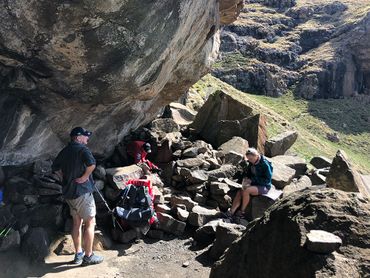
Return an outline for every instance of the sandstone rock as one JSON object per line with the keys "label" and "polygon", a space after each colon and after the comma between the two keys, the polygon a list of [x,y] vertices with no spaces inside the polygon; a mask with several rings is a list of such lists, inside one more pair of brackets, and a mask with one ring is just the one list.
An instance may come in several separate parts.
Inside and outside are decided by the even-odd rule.
{"label": "sandstone rock", "polygon": [[189,216],[189,212],[187,210],[177,207],[176,209],[176,213],[177,219],[181,221],[186,222]]}
{"label": "sandstone rock", "polygon": [[198,148],[196,147],[190,147],[192,148],[185,149],[182,154],[182,157],[187,158],[193,158],[197,157],[198,153]]}
{"label": "sandstone rock", "polygon": [[100,180],[105,181],[106,181],[106,172],[105,168],[101,165],[97,165],[96,168],[95,168],[93,173],[94,177],[95,177]]}
{"label": "sandstone rock", "polygon": [[21,240],[20,234],[19,232],[14,230],[15,229],[10,229],[7,234],[6,236],[2,236],[1,238],[0,245],[0,252],[6,251],[12,249],[12,248],[16,248],[20,246]]}
{"label": "sandstone rock", "polygon": [[115,237],[116,237],[116,240],[124,244],[130,243],[138,237],[138,234],[136,230],[135,229],[131,229],[123,232],[118,229],[115,229],[117,234]]}
{"label": "sandstone rock", "polygon": [[205,188],[205,184],[204,183],[201,183],[197,184],[186,186],[186,190],[189,192],[203,192],[201,191]]}
{"label": "sandstone rock", "polygon": [[321,173],[320,169],[315,170],[310,176],[309,176],[311,180],[313,186],[314,185],[321,185],[326,184],[326,177]]}
{"label": "sandstone rock", "polygon": [[104,182],[105,181],[99,180],[95,180],[95,185],[98,190],[101,191],[103,190],[105,185]]}
{"label": "sandstone rock", "polygon": [[73,255],[75,254],[75,250],[73,242],[72,237],[71,235],[65,235],[59,240],[58,241],[56,248],[52,251],[57,255]]}
{"label": "sandstone rock", "polygon": [[210,170],[212,170],[220,168],[221,166],[217,159],[215,158],[208,158],[207,160],[206,158],[206,163],[207,161],[210,165]]}
{"label": "sandstone rock", "polygon": [[235,21],[243,7],[243,1],[241,0],[223,0],[221,1],[220,2],[220,20],[221,24],[229,24]]}
{"label": "sandstone rock", "polygon": [[208,245],[212,243],[214,241],[216,233],[216,230],[218,226],[224,220],[220,219],[216,219],[218,220],[213,220],[202,226],[197,229],[194,235],[194,239],[198,242],[202,244]]}
{"label": "sandstone rock", "polygon": [[306,248],[310,251],[317,253],[325,254],[329,254],[339,249],[339,248],[342,244],[342,240],[337,236],[331,233],[325,231],[319,230],[311,230],[307,235],[306,244]]}
{"label": "sandstone rock", "polygon": [[193,200],[199,204],[203,204],[204,206],[205,202],[206,204],[207,198],[202,195],[198,193],[196,193],[194,198]]}
{"label": "sandstone rock", "polygon": [[190,168],[198,167],[202,165],[204,163],[202,159],[196,158],[190,158],[182,160],[177,160],[176,162],[177,166],[181,167]]}
{"label": "sandstone rock", "polygon": [[153,203],[156,204],[163,204],[164,202],[164,197],[162,193],[158,188],[157,186],[153,186],[152,188],[154,197]]}
{"label": "sandstone rock", "polygon": [[50,240],[48,235],[46,231],[40,227],[35,228],[30,228],[22,240],[21,247],[22,253],[28,258],[32,261],[37,262],[43,262],[44,258],[49,255],[49,248]]}
{"label": "sandstone rock", "polygon": [[211,194],[216,195],[224,195],[228,193],[230,189],[228,185],[229,184],[217,182],[211,182],[209,186]]}
{"label": "sandstone rock", "polygon": [[56,229],[64,224],[62,212],[63,208],[64,207],[60,204],[47,204],[43,205],[40,205],[33,207],[31,211],[29,213],[30,223],[32,227],[42,227]]}
{"label": "sandstone rock", "polygon": [[129,179],[137,179],[141,178],[144,174],[142,168],[136,165],[131,165],[131,166],[112,168],[106,169],[106,171],[108,179],[113,187],[113,188],[118,189],[122,189],[126,184]]}
{"label": "sandstone rock", "polygon": [[287,150],[293,145],[298,137],[298,133],[295,131],[287,131],[272,138],[267,141],[266,140],[265,149],[265,154],[270,157],[273,157],[279,155],[284,155]]}
{"label": "sandstone rock", "polygon": [[[240,125],[238,121],[247,117],[252,116],[253,109],[252,108],[237,100],[225,92],[221,91],[218,91],[211,95],[199,111],[194,121],[190,127],[192,128],[208,142],[215,146],[219,146],[230,139],[234,136],[240,136],[242,131]],[[223,133],[221,126],[225,129],[227,127],[226,124],[239,126],[237,129],[233,128],[232,132]],[[227,134],[229,138],[226,137]]]}
{"label": "sandstone rock", "polygon": [[62,189],[55,189],[43,188],[39,188],[38,190],[38,194],[41,196],[46,196],[53,195],[51,196],[60,195],[62,194]]}
{"label": "sandstone rock", "polygon": [[240,225],[222,222],[218,224],[216,231],[216,239],[211,249],[209,254],[212,259],[217,260],[220,258],[220,257],[231,244],[242,235],[242,233],[245,229],[245,227]]}
{"label": "sandstone rock", "polygon": [[[370,241],[368,230],[370,203],[369,199],[365,198],[360,194],[350,193],[331,189],[307,190],[293,193],[277,202],[265,217],[258,220],[246,230],[242,237],[231,246],[222,259],[213,266],[210,277],[276,277],[315,277],[316,273],[323,277],[333,276],[342,277],[362,277],[368,272],[369,254],[368,245]],[[331,259],[324,256],[307,251],[304,247],[306,235],[313,227],[318,230],[330,231],[341,238],[346,239]],[[280,256],[272,257],[266,262],[266,256],[273,253],[276,249]],[[347,272],[343,272],[343,265],[345,261]],[[282,266],[281,261],[286,262]],[[279,234],[279,240],[276,239]]]}
{"label": "sandstone rock", "polygon": [[52,170],[51,168],[52,164],[52,161],[50,160],[37,160],[33,165],[33,173],[37,175],[42,175],[51,174]]}
{"label": "sandstone rock", "polygon": [[228,210],[232,205],[232,198],[228,195],[212,195],[211,198],[217,202],[217,207],[224,211]]}
{"label": "sandstone rock", "polygon": [[3,169],[0,165],[0,185],[2,186],[4,184],[5,180],[5,174]]}
{"label": "sandstone rock", "polygon": [[[117,144],[129,131],[145,124],[157,114],[162,107],[175,100],[202,76],[206,73],[216,56],[219,43],[219,34],[220,10],[218,1],[188,1],[185,6],[181,1],[174,2],[168,0],[160,3],[115,1],[111,2],[91,1],[87,10],[85,4],[61,5],[59,1],[41,2],[31,6],[24,5],[14,2],[2,3],[0,17],[2,22],[6,22],[0,30],[2,50],[1,69],[2,86],[1,105],[1,138],[0,165],[24,164],[42,157],[54,156],[69,139],[69,130],[74,126],[83,126],[94,132],[89,144],[94,153],[109,156]],[[18,14],[16,18],[6,10]],[[162,26],[166,26],[166,32],[163,32]],[[21,93],[13,94],[14,89]],[[35,21],[30,17],[40,19]],[[125,118],[125,125],[121,124]]]}
{"label": "sandstone rock", "polygon": [[265,211],[275,203],[275,200],[272,199],[266,196],[260,195],[258,196],[252,197],[248,206],[246,210],[246,217],[248,221],[251,221],[261,217],[264,215]]}
{"label": "sandstone rock", "polygon": [[171,102],[166,108],[165,112],[166,116],[172,118],[174,122],[178,124],[180,126],[186,126],[192,123],[196,115],[195,111],[180,103],[175,102]]}
{"label": "sandstone rock", "polygon": [[159,229],[179,236],[180,235],[182,235],[185,229],[187,223],[179,221],[175,219],[171,216],[167,214],[163,213],[158,213],[157,215],[160,223],[159,225]]}
{"label": "sandstone rock", "polygon": [[162,240],[164,237],[164,232],[160,230],[149,230],[147,234],[148,237],[150,238]]}
{"label": "sandstone rock", "polygon": [[321,156],[317,156],[319,157],[313,157],[310,162],[310,164],[314,166],[315,168],[320,169],[330,167],[332,162],[329,158]]}
{"label": "sandstone rock", "polygon": [[196,207],[193,207],[188,218],[188,222],[193,226],[198,227],[202,226],[212,220],[220,216],[220,214],[217,210],[213,209],[209,209],[204,207],[198,206],[194,206]]}
{"label": "sandstone rock", "polygon": [[178,132],[180,131],[180,127],[179,126],[173,119],[167,118],[160,118],[153,120],[151,123],[151,129],[161,132],[166,133]]}
{"label": "sandstone rock", "polygon": [[281,189],[283,188],[291,182],[295,175],[295,170],[287,166],[280,164],[273,163],[273,170],[272,183],[276,188]]}
{"label": "sandstone rock", "polygon": [[312,182],[310,178],[309,177],[304,175],[299,180],[295,181],[294,181],[290,184],[284,187],[283,192],[284,196],[285,196],[294,192],[302,190],[308,187],[312,186]]}
{"label": "sandstone rock", "polygon": [[235,136],[235,137],[224,143],[217,149],[225,154],[228,153],[232,151],[244,156],[249,146],[248,141],[243,138]]}
{"label": "sandstone rock", "polygon": [[231,178],[235,175],[236,171],[236,166],[232,165],[222,165],[220,168],[213,170],[207,172],[208,176],[213,180],[216,181],[220,178]]}
{"label": "sandstone rock", "polygon": [[278,155],[271,158],[271,161],[275,164],[279,164],[287,166],[295,170],[296,171],[295,176],[296,177],[303,175],[304,175],[307,169],[307,165],[304,159],[297,156],[282,155]]}
{"label": "sandstone rock", "polygon": [[229,151],[231,152],[226,153],[224,157],[225,164],[228,164],[237,165],[244,159],[244,155],[242,155],[236,152],[232,151]]}
{"label": "sandstone rock", "polygon": [[241,120],[240,121],[241,130],[243,131],[242,136],[244,138],[248,140],[249,146],[254,147],[260,151],[258,152],[264,153],[264,150],[267,138],[266,124],[266,119],[263,115],[259,114],[258,114],[245,118]]}
{"label": "sandstone rock", "polygon": [[360,192],[365,195],[370,196],[370,192],[366,187],[359,173],[353,168],[348,159],[346,154],[343,151],[339,150],[334,158],[328,175],[326,179],[326,183],[328,187],[350,192]]}
{"label": "sandstone rock", "polygon": [[231,189],[235,190],[237,189],[241,189],[242,187],[242,185],[234,181],[227,178],[223,179],[222,179],[219,181],[226,183],[230,188]]}
{"label": "sandstone rock", "polygon": [[114,189],[108,186],[105,186],[104,189],[104,195],[108,200],[113,202],[118,200],[116,199],[120,196],[121,192],[120,190]]}
{"label": "sandstone rock", "polygon": [[171,208],[165,204],[159,204],[155,205],[155,211],[158,212],[164,213],[166,214],[170,214],[171,212]]}
{"label": "sandstone rock", "polygon": [[190,211],[192,211],[193,207],[197,206],[197,203],[193,201],[190,197],[180,196],[173,195],[171,198],[171,206],[173,207],[179,204],[181,204],[185,205],[187,210]]}

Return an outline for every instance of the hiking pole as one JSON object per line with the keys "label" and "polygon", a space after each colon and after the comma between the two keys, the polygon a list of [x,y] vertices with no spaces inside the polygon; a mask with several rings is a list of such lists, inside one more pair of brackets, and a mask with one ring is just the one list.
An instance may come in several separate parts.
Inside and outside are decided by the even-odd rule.
{"label": "hiking pole", "polygon": [[124,231],[122,227],[114,215],[114,213],[112,209],[111,210],[108,204],[96,186],[94,182],[94,187],[103,202],[108,210],[108,212],[113,216],[111,217],[115,220],[113,220],[113,225],[115,229],[115,225],[114,222],[116,222],[123,233]]}
{"label": "hiking pole", "polygon": [[10,223],[3,229],[2,229],[0,233],[0,237],[1,237],[5,238],[13,227],[17,221],[16,220]]}

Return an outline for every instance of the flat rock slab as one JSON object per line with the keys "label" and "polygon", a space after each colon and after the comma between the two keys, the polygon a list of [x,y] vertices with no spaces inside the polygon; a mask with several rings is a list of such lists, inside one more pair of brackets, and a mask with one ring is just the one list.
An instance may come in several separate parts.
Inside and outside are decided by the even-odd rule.
{"label": "flat rock slab", "polygon": [[331,233],[321,230],[312,230],[307,234],[306,245],[307,249],[310,251],[323,254],[329,254],[338,249],[342,244],[342,239],[337,236]]}
{"label": "flat rock slab", "polygon": [[190,168],[199,167],[203,165],[204,161],[202,159],[198,158],[189,158],[185,159],[176,161],[177,166],[181,167]]}
{"label": "flat rock slab", "polygon": [[265,152],[267,156],[271,157],[279,155],[283,155],[295,142],[299,134],[295,131],[288,131],[283,133],[282,133],[266,141],[265,148]]}
{"label": "flat rock slab", "polygon": [[131,165],[129,166],[124,167],[110,168],[106,169],[106,171],[108,178],[112,185],[115,189],[121,189],[126,186],[127,181],[131,179],[140,179],[144,174],[143,169],[136,165]]}
{"label": "flat rock slab", "polygon": [[296,171],[293,169],[289,167],[282,164],[272,162],[273,168],[272,182],[275,187],[279,189],[282,189],[291,182],[295,175]]}
{"label": "flat rock slab", "polygon": [[198,204],[189,197],[183,196],[179,196],[173,195],[172,197],[171,195],[171,200],[170,202],[172,207],[176,206],[177,205],[181,204],[185,205],[186,209],[189,211],[191,211],[193,208],[194,207],[198,205]]}
{"label": "flat rock slab", "polygon": [[159,225],[159,229],[163,230],[163,231],[171,233],[175,235],[182,235],[185,229],[187,223],[177,220],[170,215],[165,213],[157,213],[158,219],[160,223]]}
{"label": "flat rock slab", "polygon": [[333,160],[323,156],[316,156],[318,157],[314,157],[310,160],[310,164],[314,166],[315,168],[320,169],[330,167]]}
{"label": "flat rock slab", "polygon": [[188,222],[193,226],[198,227],[202,226],[212,220],[213,220],[219,216],[220,216],[220,212],[215,209],[210,209],[200,206],[194,206],[188,218]]}
{"label": "flat rock slab", "polygon": [[271,160],[274,164],[281,164],[289,167],[295,170],[296,170],[295,176],[299,176],[304,174],[306,172],[307,168],[307,164],[305,160],[304,159],[297,156],[285,155],[277,155],[279,156],[272,157]]}

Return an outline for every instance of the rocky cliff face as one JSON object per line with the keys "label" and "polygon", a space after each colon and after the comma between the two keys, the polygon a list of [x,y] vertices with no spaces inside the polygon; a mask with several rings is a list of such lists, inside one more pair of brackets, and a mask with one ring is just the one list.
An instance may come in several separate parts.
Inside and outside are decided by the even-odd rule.
{"label": "rocky cliff face", "polygon": [[237,16],[242,4],[238,1],[178,0],[141,1],[133,0],[55,1],[17,0],[13,1],[2,1],[0,5],[0,19],[2,23],[0,30],[0,165],[27,163],[37,158],[54,155],[68,139],[68,132],[74,126],[83,126],[94,131],[90,146],[95,153],[107,155],[128,131],[150,121],[164,105],[176,99],[205,73],[216,56],[219,44],[218,30],[220,22],[230,22]]}
{"label": "rocky cliff face", "polygon": [[370,5],[368,1],[343,0],[338,1],[278,0],[250,0],[245,2],[245,6],[238,20],[232,25],[224,28],[221,35],[222,40],[220,60],[214,71],[214,75],[243,91],[272,96],[278,96],[290,90],[294,90],[295,94],[309,99],[316,98],[334,98],[356,96],[370,96],[370,69],[369,50],[370,40]]}

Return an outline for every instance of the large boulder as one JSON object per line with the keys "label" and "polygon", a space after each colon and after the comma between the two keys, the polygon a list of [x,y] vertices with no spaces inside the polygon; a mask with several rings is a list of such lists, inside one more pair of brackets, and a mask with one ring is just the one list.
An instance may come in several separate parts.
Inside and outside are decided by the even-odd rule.
{"label": "large boulder", "polygon": [[186,126],[192,123],[195,118],[196,114],[196,112],[188,107],[182,104],[177,102],[174,102],[169,104],[166,108],[164,115],[173,119],[173,121],[179,125],[180,126]]}
{"label": "large boulder", "polygon": [[43,262],[44,258],[49,255],[49,249],[50,239],[46,230],[40,227],[32,228],[28,230],[28,231],[22,239],[21,248],[22,253],[31,261],[38,262]]}
{"label": "large boulder", "polygon": [[[350,193],[332,189],[316,190],[306,190],[294,193],[278,201],[265,216],[253,223],[240,239],[231,246],[226,254],[212,269],[210,277],[342,277],[364,277],[369,272],[370,254],[369,246],[370,242],[369,228],[370,218],[370,200],[359,193]],[[311,252],[306,245],[306,236],[312,230],[322,230],[333,234],[344,240],[342,246],[330,256],[325,256]]]}
{"label": "large boulder", "polygon": [[279,155],[284,155],[287,150],[293,145],[298,137],[298,133],[295,131],[287,131],[267,140],[265,146],[265,154],[270,157],[276,156]]}
{"label": "large boulder", "polygon": [[232,13],[234,19],[243,4],[224,0],[220,10],[219,0],[200,0],[130,1],[102,1],[98,0],[71,2],[66,3],[54,0],[44,2],[33,0],[26,5],[21,1],[0,2],[0,17],[2,24],[0,28],[0,76],[1,84],[0,111],[0,165],[20,164],[55,155],[68,140],[69,131],[74,126],[83,126],[94,131],[90,144],[92,151],[107,157],[129,131],[147,123],[156,116],[162,107],[175,100],[206,72],[216,57],[219,44],[218,28],[221,19]]}
{"label": "large boulder", "polygon": [[304,175],[307,169],[307,164],[304,159],[297,156],[285,155],[279,155],[271,158],[271,161],[275,164],[279,164],[287,166],[295,170],[296,171],[295,176],[299,176]]}
{"label": "large boulder", "polygon": [[264,118],[254,112],[253,108],[249,107],[246,103],[234,96],[224,91],[216,91],[210,96],[198,112],[193,123],[189,126],[198,134],[208,142],[217,147],[221,145],[236,136],[242,137],[248,141],[250,145],[256,147],[263,146],[266,138],[266,128]]}
{"label": "large boulder", "polygon": [[217,227],[216,230],[216,239],[213,245],[210,250],[209,254],[212,259],[216,260],[220,258],[220,257],[231,244],[242,235],[242,233],[245,229],[245,227],[241,225],[221,222]]}
{"label": "large boulder", "polygon": [[328,187],[350,192],[360,192],[366,195],[370,196],[370,191],[366,186],[361,176],[357,171],[351,164],[348,159],[346,153],[343,151],[339,150],[334,158],[328,175],[326,179],[326,183]]}
{"label": "large boulder", "polygon": [[218,150],[225,154],[229,153],[232,151],[244,156],[249,146],[248,141],[243,138],[236,136],[224,143],[218,148]]}

